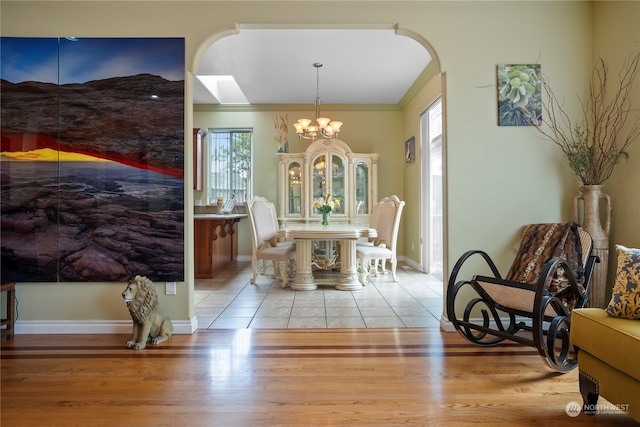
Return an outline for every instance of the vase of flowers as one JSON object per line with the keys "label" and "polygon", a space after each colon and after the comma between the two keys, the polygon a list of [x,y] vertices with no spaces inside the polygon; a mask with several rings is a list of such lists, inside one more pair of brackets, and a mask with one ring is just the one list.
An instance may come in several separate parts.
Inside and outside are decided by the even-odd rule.
{"label": "vase of flowers", "polygon": [[329,216],[329,212],[322,212],[322,220],[321,224],[324,226],[328,226],[329,224],[329,220],[328,222]]}
{"label": "vase of flowers", "polygon": [[329,226],[329,214],[337,207],[341,205],[338,199],[331,199],[331,194],[328,193],[325,198],[320,198],[315,201],[313,205],[314,208],[321,212],[322,216],[322,226]]}

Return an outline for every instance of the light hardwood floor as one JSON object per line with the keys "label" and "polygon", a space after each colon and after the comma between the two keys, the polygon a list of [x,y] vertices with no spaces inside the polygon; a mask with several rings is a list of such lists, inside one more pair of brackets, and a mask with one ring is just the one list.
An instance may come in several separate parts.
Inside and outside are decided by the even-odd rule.
{"label": "light hardwood floor", "polygon": [[563,426],[568,425],[607,426],[636,425],[626,414],[579,415],[573,419],[564,411],[568,403],[582,401],[578,389],[577,370],[567,374],[555,374],[547,368],[533,349],[513,344],[506,344],[491,348],[480,348],[464,341],[457,333],[446,333],[434,328],[380,329],[273,329],[199,330],[192,335],[176,335],[163,344],[137,351],[125,349],[126,335],[18,335],[2,342],[1,363],[1,427],[58,426],[187,426],[469,426]]}

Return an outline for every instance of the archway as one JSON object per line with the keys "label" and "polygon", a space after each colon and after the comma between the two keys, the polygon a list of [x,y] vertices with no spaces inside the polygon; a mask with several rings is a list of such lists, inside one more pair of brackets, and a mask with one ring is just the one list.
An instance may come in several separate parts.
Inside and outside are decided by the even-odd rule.
{"label": "archway", "polygon": [[[417,76],[414,81],[409,82],[407,92],[403,98],[398,101],[399,108],[404,108],[411,103],[411,98],[423,96],[419,92],[432,78],[440,76],[441,68],[437,54],[430,44],[420,35],[393,25],[383,25],[368,31],[383,31],[390,32],[396,37],[410,40],[430,55],[430,63]],[[424,214],[420,205],[418,201],[421,196],[419,189],[405,188],[404,190],[412,192],[407,197],[415,198],[415,206],[420,206],[415,212],[408,212],[404,214],[405,253],[409,250],[413,251],[408,259],[410,265],[419,269],[426,268],[422,264],[422,245],[420,239],[415,246],[408,241],[411,234],[411,239],[416,238],[416,231],[422,227]],[[233,36],[237,36],[250,31],[260,31],[267,32],[280,30],[271,26],[258,27],[254,25],[239,25],[234,29],[215,34],[206,40],[198,49],[194,58],[193,64],[194,76],[204,72],[203,63],[211,47],[224,39]],[[301,93],[298,99],[287,102],[298,104],[310,104],[314,96],[315,86],[307,84],[307,89],[312,90],[311,94],[302,90],[297,91],[292,88],[294,83],[290,82],[285,87],[279,87],[280,93],[291,91]],[[415,114],[414,124],[406,125],[405,134],[416,134],[420,132],[418,115],[434,100],[444,92],[442,85],[442,79],[438,78],[439,88],[437,95],[420,107],[420,111],[410,111]],[[420,171],[420,167],[416,166],[411,169],[405,169],[404,187],[410,187],[415,182],[420,182],[426,178]],[[328,84],[323,79],[322,91],[323,99],[327,93]],[[302,26],[299,28],[286,30],[300,32],[313,30]],[[443,135],[443,156],[446,156],[446,135]],[[416,157],[420,158],[421,151],[419,146],[416,146]],[[356,32],[365,30],[356,28],[348,29],[341,29]],[[319,30],[315,31],[341,31],[334,28]],[[310,60],[302,66],[309,68],[312,61]],[[401,64],[396,64],[396,68],[402,68]],[[349,90],[342,88],[342,93]],[[446,246],[446,240],[443,245],[443,250]],[[262,103],[269,103],[263,99]],[[251,106],[242,108],[251,109]],[[416,136],[416,141],[420,140]],[[414,251],[414,247],[419,248]],[[375,91],[374,87],[371,91]]]}

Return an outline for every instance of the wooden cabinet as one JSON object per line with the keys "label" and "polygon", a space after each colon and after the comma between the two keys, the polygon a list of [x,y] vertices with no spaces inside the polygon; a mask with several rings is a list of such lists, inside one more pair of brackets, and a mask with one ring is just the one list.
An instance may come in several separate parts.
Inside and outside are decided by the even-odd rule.
{"label": "wooden cabinet", "polygon": [[206,214],[194,215],[194,261],[195,279],[201,279],[210,278],[217,273],[223,270],[237,260],[238,244],[237,223],[247,215],[243,214],[232,214],[228,215]]}
{"label": "wooden cabinet", "polygon": [[287,222],[305,222],[320,221],[322,215],[312,207],[313,201],[331,194],[332,198],[340,200],[341,205],[331,213],[331,221],[368,224],[372,206],[377,200],[377,165],[378,153],[363,154],[353,153],[346,143],[340,140],[319,140],[312,143],[304,153],[279,153],[279,180],[278,209],[279,219],[283,226]]}

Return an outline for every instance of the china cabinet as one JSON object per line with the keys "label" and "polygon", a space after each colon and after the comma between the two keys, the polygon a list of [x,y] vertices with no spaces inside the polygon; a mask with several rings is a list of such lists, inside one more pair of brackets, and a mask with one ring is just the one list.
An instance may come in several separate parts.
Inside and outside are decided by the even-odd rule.
{"label": "china cabinet", "polygon": [[307,223],[321,221],[322,217],[321,213],[312,207],[313,202],[331,193],[331,198],[340,200],[340,205],[330,213],[330,222],[355,223],[368,224],[370,212],[377,199],[377,165],[378,153],[363,154],[353,153],[346,143],[338,139],[328,140],[321,139],[311,143],[304,153],[279,153],[279,176],[278,213],[281,224],[285,226],[287,222]]}

